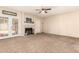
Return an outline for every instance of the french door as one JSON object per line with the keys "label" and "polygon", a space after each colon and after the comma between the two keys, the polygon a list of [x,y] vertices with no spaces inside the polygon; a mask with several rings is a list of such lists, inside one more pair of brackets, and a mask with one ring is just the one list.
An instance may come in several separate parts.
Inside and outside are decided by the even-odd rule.
{"label": "french door", "polygon": [[10,17],[2,17],[1,15],[0,20],[0,38],[5,37],[10,37],[16,35],[18,35],[18,19],[14,17],[8,16]]}

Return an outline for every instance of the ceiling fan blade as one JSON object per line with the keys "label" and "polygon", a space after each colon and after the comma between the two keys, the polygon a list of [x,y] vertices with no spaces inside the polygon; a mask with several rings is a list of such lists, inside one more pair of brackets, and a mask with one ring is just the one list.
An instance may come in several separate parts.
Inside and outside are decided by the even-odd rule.
{"label": "ceiling fan blade", "polygon": [[51,8],[47,8],[49,9],[45,9],[47,10],[51,10]]}
{"label": "ceiling fan blade", "polygon": [[47,11],[44,12],[47,13]]}
{"label": "ceiling fan blade", "polygon": [[43,10],[45,10],[45,8],[40,9]]}

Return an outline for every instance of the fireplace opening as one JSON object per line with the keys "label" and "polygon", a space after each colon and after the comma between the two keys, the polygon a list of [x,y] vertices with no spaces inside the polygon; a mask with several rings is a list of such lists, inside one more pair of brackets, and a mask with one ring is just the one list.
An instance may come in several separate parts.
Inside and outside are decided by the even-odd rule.
{"label": "fireplace opening", "polygon": [[25,28],[25,34],[29,35],[34,34],[34,29],[32,28]]}

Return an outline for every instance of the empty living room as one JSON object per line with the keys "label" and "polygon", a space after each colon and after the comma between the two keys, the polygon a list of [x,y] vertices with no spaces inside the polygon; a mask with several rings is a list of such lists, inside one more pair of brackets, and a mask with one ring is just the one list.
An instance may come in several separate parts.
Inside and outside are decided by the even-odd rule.
{"label": "empty living room", "polygon": [[0,53],[78,53],[79,51],[79,6],[0,6]]}

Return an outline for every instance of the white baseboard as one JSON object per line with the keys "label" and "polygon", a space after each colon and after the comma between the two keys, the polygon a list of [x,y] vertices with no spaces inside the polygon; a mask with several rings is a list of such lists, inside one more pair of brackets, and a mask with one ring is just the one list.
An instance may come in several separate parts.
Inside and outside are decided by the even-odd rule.
{"label": "white baseboard", "polygon": [[[67,37],[78,38],[79,40],[79,37],[75,36],[69,36],[64,34],[60,34],[52,33],[47,33],[45,34],[49,34],[58,35]],[[42,32],[44,33],[46,32]]]}

